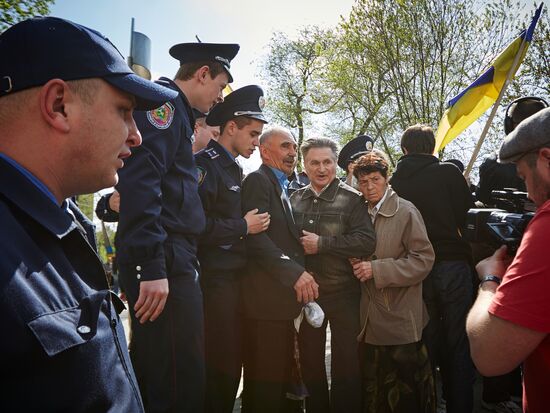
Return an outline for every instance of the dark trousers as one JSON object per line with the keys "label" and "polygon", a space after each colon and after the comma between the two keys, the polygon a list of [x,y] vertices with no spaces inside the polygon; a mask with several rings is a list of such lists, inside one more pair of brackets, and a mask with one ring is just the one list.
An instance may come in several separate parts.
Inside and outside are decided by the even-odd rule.
{"label": "dark trousers", "polygon": [[299,411],[299,403],[286,397],[287,392],[291,387],[292,368],[294,361],[294,328],[292,320],[263,320],[245,319],[244,324],[245,328],[244,343],[244,388],[242,406],[242,413],[289,413]]}
{"label": "dark trousers", "polygon": [[430,320],[423,332],[423,340],[428,349],[431,365],[434,370],[436,365],[440,366],[444,394],[448,413],[471,413],[473,408],[473,397],[474,367],[471,359],[468,340],[465,328],[465,321],[472,304],[472,284],[471,269],[466,261],[442,261],[436,263],[432,270],[423,283],[423,297],[429,314]]}
{"label": "dark trousers", "polygon": [[[301,325],[299,335],[301,371],[309,396],[306,400],[306,409],[308,413],[343,412],[352,413],[361,411],[361,372],[359,358],[359,346],[357,340],[360,331],[359,308],[359,293],[337,295],[321,298],[317,301],[325,313],[324,325],[317,329],[310,326],[305,319]],[[325,350],[327,321],[330,321],[331,337],[331,377],[330,396],[328,386],[325,359]]]}
{"label": "dark trousers", "polygon": [[206,389],[205,412],[212,413],[232,412],[241,376],[242,360],[242,316],[240,312],[240,289],[238,279],[232,274],[215,274],[203,273],[201,283],[204,300],[205,329],[206,369]]}
{"label": "dark trousers", "polygon": [[521,368],[519,367],[504,375],[491,377],[483,377],[483,386],[482,401],[490,403],[496,403],[510,400],[511,397],[522,397],[522,385]]}
{"label": "dark trousers", "polygon": [[202,412],[204,407],[205,376],[204,357],[203,302],[197,275],[192,275],[169,278],[169,295],[165,308],[157,320],[140,324],[133,309],[139,294],[139,284],[129,279],[123,280],[132,319],[132,337],[130,353],[146,411],[147,413],[168,412]]}

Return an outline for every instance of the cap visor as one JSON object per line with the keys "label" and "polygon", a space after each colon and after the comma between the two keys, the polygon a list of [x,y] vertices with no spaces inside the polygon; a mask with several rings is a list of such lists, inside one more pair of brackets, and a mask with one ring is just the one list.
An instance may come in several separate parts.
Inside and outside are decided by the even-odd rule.
{"label": "cap visor", "polygon": [[104,77],[103,79],[117,88],[134,96],[136,100],[136,110],[149,110],[157,108],[166,102],[175,98],[178,96],[178,92],[143,78],[133,73],[128,74]]}

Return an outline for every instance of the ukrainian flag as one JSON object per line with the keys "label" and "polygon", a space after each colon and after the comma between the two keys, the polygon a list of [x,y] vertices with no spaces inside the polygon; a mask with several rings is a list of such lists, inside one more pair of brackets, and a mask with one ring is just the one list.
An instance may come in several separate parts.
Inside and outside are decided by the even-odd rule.
{"label": "ukrainian flag", "polygon": [[439,151],[482,115],[486,110],[492,106],[497,99],[524,39],[526,43],[518,62],[510,76],[512,78],[523,60],[532,38],[535,27],[540,16],[543,4],[538,7],[528,29],[522,31],[520,35],[493,61],[491,66],[469,86],[448,103],[448,108],[443,115],[437,131],[435,149]]}

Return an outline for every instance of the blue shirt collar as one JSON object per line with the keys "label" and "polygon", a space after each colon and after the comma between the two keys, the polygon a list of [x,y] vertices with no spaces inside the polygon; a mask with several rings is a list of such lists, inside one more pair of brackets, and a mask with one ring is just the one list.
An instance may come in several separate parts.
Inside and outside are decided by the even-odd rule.
{"label": "blue shirt collar", "polygon": [[270,166],[269,167],[275,175],[281,186],[285,191],[288,189],[289,180],[285,173],[278,169]]}
{"label": "blue shirt collar", "polygon": [[57,200],[51,191],[47,188],[45,184],[43,183],[29,171],[12,158],[0,152],[0,158],[4,159],[7,162],[16,169],[23,175],[36,187],[57,205],[59,205]]}

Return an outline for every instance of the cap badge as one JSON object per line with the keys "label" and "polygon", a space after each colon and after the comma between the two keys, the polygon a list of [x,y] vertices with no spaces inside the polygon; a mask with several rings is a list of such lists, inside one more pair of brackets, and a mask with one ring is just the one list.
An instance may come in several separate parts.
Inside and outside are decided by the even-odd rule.
{"label": "cap badge", "polygon": [[147,118],[152,125],[156,128],[161,130],[166,129],[170,126],[173,120],[175,109],[173,105],[169,102],[168,102],[158,108],[151,110],[147,112]]}
{"label": "cap badge", "polygon": [[373,149],[373,145],[372,141],[368,140],[365,143],[365,147],[367,151],[371,151]]}
{"label": "cap badge", "polygon": [[265,100],[264,96],[260,96],[258,100],[258,104],[259,108],[263,110],[263,109],[265,106]]}

